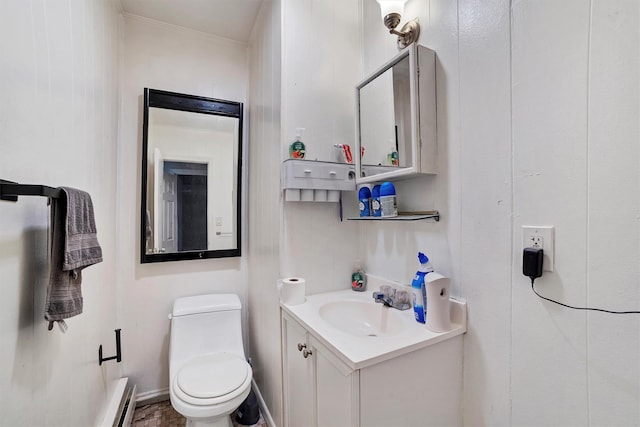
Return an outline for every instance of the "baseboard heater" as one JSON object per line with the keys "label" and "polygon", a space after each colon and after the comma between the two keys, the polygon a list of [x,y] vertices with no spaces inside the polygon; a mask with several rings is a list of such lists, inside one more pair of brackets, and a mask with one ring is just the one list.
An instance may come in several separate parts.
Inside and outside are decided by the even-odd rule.
{"label": "baseboard heater", "polygon": [[101,427],[130,427],[132,422],[136,404],[136,385],[130,383],[127,378],[121,378],[116,386],[116,389],[112,398],[103,423]]}

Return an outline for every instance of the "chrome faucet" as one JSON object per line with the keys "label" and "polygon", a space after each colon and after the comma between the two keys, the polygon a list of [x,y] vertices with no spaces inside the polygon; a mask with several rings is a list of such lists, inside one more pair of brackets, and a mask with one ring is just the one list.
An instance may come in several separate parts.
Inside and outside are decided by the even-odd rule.
{"label": "chrome faucet", "polygon": [[385,306],[395,308],[399,310],[405,310],[411,308],[411,295],[409,291],[396,289],[388,285],[381,286],[379,291],[373,292],[373,297],[375,302],[384,304]]}

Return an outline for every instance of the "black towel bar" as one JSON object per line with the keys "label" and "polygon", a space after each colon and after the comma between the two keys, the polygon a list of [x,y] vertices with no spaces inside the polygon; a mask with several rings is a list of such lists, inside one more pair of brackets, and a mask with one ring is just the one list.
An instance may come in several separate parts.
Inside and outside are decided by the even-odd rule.
{"label": "black towel bar", "polygon": [[0,200],[17,202],[19,196],[42,196],[52,198],[60,198],[61,189],[40,185],[34,185],[20,184],[10,181],[4,180],[0,180]]}

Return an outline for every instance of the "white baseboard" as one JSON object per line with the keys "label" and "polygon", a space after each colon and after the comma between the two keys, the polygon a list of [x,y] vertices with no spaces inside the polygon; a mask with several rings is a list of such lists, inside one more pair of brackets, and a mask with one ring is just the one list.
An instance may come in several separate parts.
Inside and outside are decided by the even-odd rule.
{"label": "white baseboard", "polygon": [[269,411],[261,393],[254,379],[252,379],[252,387],[256,395],[262,416],[268,427],[277,427]]}
{"label": "white baseboard", "polygon": [[137,394],[136,399],[136,407],[141,407],[147,405],[164,401],[169,400],[169,387]]}

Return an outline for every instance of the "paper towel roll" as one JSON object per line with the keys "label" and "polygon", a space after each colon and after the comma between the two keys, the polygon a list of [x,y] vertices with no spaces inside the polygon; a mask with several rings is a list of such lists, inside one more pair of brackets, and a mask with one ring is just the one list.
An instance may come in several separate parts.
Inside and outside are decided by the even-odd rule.
{"label": "paper towel roll", "polygon": [[280,299],[282,303],[289,305],[295,305],[305,303],[305,291],[306,287],[305,283],[305,279],[296,277],[291,277],[289,278],[285,278],[278,281],[278,286],[280,293]]}

